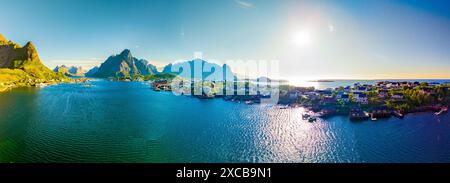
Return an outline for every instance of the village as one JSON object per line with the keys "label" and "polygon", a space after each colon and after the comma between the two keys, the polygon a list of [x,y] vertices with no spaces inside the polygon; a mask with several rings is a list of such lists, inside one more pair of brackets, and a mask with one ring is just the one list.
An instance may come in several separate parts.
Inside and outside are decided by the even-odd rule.
{"label": "village", "polygon": [[284,94],[280,94],[280,104],[295,105],[304,107],[318,116],[323,118],[335,115],[348,115],[350,119],[355,121],[368,120],[376,121],[380,118],[388,118],[392,116],[403,118],[407,113],[424,112],[434,112],[438,115],[448,111],[448,106],[450,99],[449,84],[445,84],[420,82],[397,82],[384,81],[378,82],[374,85],[355,83],[351,86],[333,88],[329,88],[324,90],[316,90],[313,88],[307,88],[295,87],[287,90],[283,90]]}
{"label": "village", "polygon": [[[281,109],[296,107],[303,107],[310,113],[302,115],[304,119],[313,122],[318,118],[325,118],[337,115],[348,115],[350,120],[355,121],[371,120],[375,121],[381,118],[388,118],[392,116],[402,118],[408,113],[425,112],[433,112],[437,115],[447,112],[450,101],[449,83],[444,84],[423,82],[402,82],[380,81],[373,85],[356,83],[351,86],[344,86],[319,90],[312,87],[297,87],[289,85],[278,85],[279,95],[278,105]],[[192,93],[194,93],[194,88],[204,88],[200,95],[192,95],[195,97],[202,99],[222,98],[227,101],[243,102],[247,104],[259,104],[263,98],[270,98],[270,88],[266,91],[254,91],[256,84],[248,81],[234,82],[230,89],[224,82],[217,82],[193,81],[190,88]],[[154,91],[172,91],[170,80],[156,80],[151,83]],[[232,89],[235,93],[224,95],[225,91]]]}

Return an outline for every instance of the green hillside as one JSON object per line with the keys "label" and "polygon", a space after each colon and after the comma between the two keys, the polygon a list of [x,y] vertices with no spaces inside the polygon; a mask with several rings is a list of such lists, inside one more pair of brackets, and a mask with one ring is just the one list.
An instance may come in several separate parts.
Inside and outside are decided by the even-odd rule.
{"label": "green hillside", "polygon": [[33,86],[40,83],[50,84],[65,81],[69,81],[70,79],[62,74],[53,72],[48,68],[41,62],[36,49],[34,45],[30,41],[23,47],[16,43],[9,41],[0,34],[0,91],[3,91],[9,88],[20,86]]}

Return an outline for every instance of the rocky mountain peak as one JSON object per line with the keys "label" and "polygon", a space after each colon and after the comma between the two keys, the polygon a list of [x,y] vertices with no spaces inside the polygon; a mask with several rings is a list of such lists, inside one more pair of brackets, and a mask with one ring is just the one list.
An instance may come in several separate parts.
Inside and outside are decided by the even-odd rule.
{"label": "rocky mountain peak", "polygon": [[111,56],[104,62],[100,66],[97,71],[92,77],[98,77],[102,78],[109,77],[129,77],[137,75],[147,75],[157,73],[156,67],[148,63],[146,60],[133,57],[129,49],[125,49],[119,54]]}
{"label": "rocky mountain peak", "polygon": [[25,46],[23,48],[26,54],[27,58],[30,58],[32,60],[37,60],[39,59],[36,48],[35,48],[34,44],[30,41],[31,42],[27,42]]}
{"label": "rocky mountain peak", "polygon": [[84,72],[85,72],[82,67],[78,66],[70,66],[62,65],[60,66],[56,66],[53,70],[53,71],[58,73],[62,73],[67,76],[84,76]]}
{"label": "rocky mountain peak", "polygon": [[123,50],[120,54],[121,57],[126,58],[132,58],[132,55],[130,50],[128,49],[124,49],[126,50]]}
{"label": "rocky mountain peak", "polygon": [[[36,48],[32,42],[28,42],[25,46],[21,47],[21,46],[11,41],[7,41],[7,44],[0,44],[0,68],[13,69],[20,69],[34,78],[45,79],[63,79],[64,77],[53,72],[44,65],[40,61]],[[0,42],[3,43],[7,40],[0,34]]]}

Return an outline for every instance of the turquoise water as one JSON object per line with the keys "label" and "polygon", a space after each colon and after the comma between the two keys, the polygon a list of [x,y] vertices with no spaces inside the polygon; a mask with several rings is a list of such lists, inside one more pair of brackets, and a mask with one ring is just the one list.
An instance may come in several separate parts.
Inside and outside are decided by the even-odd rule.
{"label": "turquoise water", "polygon": [[374,122],[368,121],[355,123],[350,121],[343,115],[311,123],[301,120],[302,108],[282,109],[275,107],[244,104],[224,101],[220,99],[204,100],[183,96],[174,96],[171,92],[153,92],[146,83],[134,82],[114,82],[98,80],[89,82],[92,86],[80,84],[60,84],[39,89],[33,88],[16,89],[10,92],[0,94],[0,162],[7,162],[450,162],[450,118],[448,114],[437,116],[431,113],[409,114],[403,120],[392,118]]}

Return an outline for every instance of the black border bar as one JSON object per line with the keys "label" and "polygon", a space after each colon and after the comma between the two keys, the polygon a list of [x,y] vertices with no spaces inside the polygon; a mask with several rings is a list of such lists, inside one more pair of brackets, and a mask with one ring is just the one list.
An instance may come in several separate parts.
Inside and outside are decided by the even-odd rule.
{"label": "black border bar", "polygon": [[[51,163],[37,164],[24,164],[20,163],[14,164],[4,163],[0,165],[0,178],[6,177],[17,178],[25,177],[28,178],[60,178],[69,179],[73,178],[80,179],[92,178],[105,179],[114,179],[119,178],[134,179],[148,178],[144,180],[164,180],[164,182],[211,182],[222,181],[269,182],[273,182],[280,179],[297,180],[306,178],[315,180],[322,179],[330,179],[369,178],[382,179],[394,177],[408,179],[450,177],[450,164],[345,164],[317,164],[289,163],[285,164],[279,163],[248,164],[244,163],[172,163],[166,164],[152,163],[148,164],[144,163],[122,163],[112,164],[108,163],[98,164],[69,163],[55,164]],[[271,168],[271,173],[270,177],[261,177],[257,178],[243,177],[228,177],[210,176],[207,181],[199,178],[178,178],[176,175],[178,170],[182,170],[184,168],[194,170],[209,170],[221,174],[221,168]]]}

